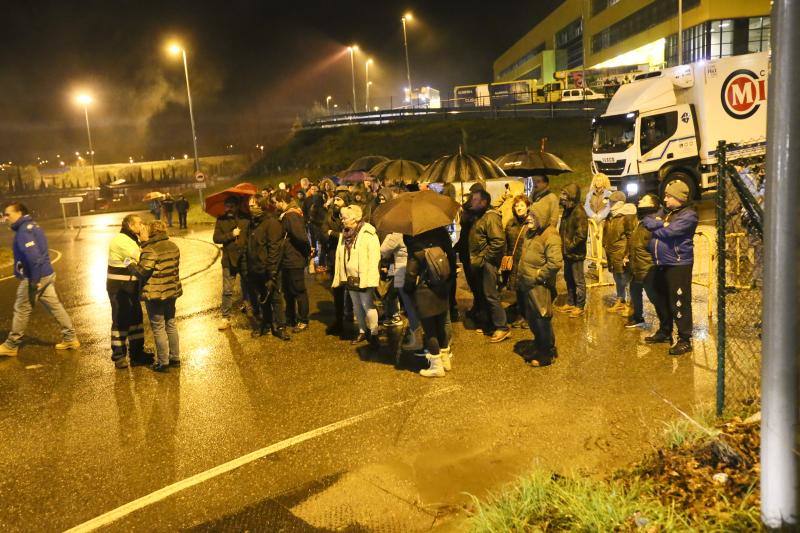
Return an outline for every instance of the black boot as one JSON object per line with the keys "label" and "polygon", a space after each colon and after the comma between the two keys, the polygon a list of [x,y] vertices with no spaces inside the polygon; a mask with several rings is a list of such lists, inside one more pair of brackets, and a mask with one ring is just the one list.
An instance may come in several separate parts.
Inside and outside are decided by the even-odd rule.
{"label": "black boot", "polygon": [[340,335],[343,330],[343,326],[341,321],[337,321],[332,324],[326,327],[326,335]]}
{"label": "black boot", "polygon": [[289,341],[291,338],[286,330],[286,328],[278,328],[273,330],[272,334],[279,339],[285,341]]}
{"label": "black boot", "polygon": [[693,350],[691,342],[688,340],[678,340],[674,345],[670,347],[669,352],[670,356],[679,356],[690,352]]}
{"label": "black boot", "polygon": [[644,342],[648,344],[657,344],[661,343],[672,344],[672,338],[671,336],[660,331],[657,331],[654,335],[650,336],[644,338]]}

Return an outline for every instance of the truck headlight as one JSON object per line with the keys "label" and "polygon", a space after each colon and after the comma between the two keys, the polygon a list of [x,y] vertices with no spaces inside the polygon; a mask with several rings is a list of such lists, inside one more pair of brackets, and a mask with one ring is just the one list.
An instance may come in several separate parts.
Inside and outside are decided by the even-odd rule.
{"label": "truck headlight", "polygon": [[625,187],[626,193],[628,197],[635,196],[639,193],[639,187],[638,183],[634,182],[630,182],[625,185]]}

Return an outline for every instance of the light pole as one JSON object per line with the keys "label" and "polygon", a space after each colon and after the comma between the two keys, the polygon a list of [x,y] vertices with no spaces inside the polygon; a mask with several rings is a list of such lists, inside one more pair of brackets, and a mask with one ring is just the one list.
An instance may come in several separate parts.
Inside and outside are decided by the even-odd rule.
{"label": "light pole", "polygon": [[190,87],[187,56],[186,51],[179,43],[171,43],[168,48],[169,52],[174,56],[181,55],[183,61],[185,76],[189,113],[192,133],[192,137],[194,153],[194,161],[195,171],[197,174],[200,170],[199,160],[197,146],[197,140]]}
{"label": "light pole", "polygon": [[370,65],[374,62],[370,57],[365,63],[365,111],[369,112],[369,89],[372,82],[369,81],[369,71]]}
{"label": "light pole", "polygon": [[330,115],[330,105],[332,98],[330,95],[326,97],[326,106],[327,114]]}
{"label": "light pole", "polygon": [[355,52],[359,49],[357,45],[348,46],[348,50],[350,54],[351,69],[352,81],[352,88],[353,98],[352,105],[353,113],[356,113],[356,90],[355,75],[354,56]]}
{"label": "light pole", "polygon": [[683,65],[682,36],[682,28],[683,24],[682,17],[682,0],[678,0],[678,33],[677,37],[678,57],[678,65]]}
{"label": "light pole", "polygon": [[407,34],[407,23],[413,20],[411,13],[406,13],[402,18],[403,35],[406,65],[407,74],[407,78],[408,90],[410,96],[412,92],[411,76],[409,56]]}
{"label": "light pole", "polygon": [[88,111],[88,106],[94,101],[91,95],[85,93],[81,93],[75,96],[76,103],[83,106],[85,115],[86,126],[91,166],[92,170],[92,186],[96,188],[97,184],[95,169],[94,153],[91,135]]}

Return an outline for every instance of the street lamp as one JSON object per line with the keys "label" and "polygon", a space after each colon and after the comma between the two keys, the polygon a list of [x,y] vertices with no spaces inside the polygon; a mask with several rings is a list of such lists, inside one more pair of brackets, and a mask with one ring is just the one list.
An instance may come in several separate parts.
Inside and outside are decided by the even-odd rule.
{"label": "street lamp", "polygon": [[350,54],[351,67],[352,83],[353,100],[352,105],[353,113],[357,112],[356,111],[356,92],[355,77],[354,56],[355,52],[359,50],[357,45],[348,46],[348,50]]}
{"label": "street lamp", "polygon": [[403,35],[404,43],[405,56],[407,71],[407,84],[409,93],[411,93],[412,89],[410,69],[409,53],[408,48],[407,31],[406,24],[414,19],[411,13],[406,13],[402,18]]}
{"label": "street lamp", "polygon": [[87,134],[92,173],[92,179],[93,187],[97,186],[97,182],[95,168],[93,145],[91,135],[88,111],[88,107],[93,101],[93,97],[87,93],[80,93],[75,96],[75,102],[79,105],[83,106],[85,114],[85,118],[87,130]]}
{"label": "street lamp", "polygon": [[332,98],[330,95],[326,97],[326,109],[328,114],[330,115],[330,105]]}
{"label": "street lamp", "polygon": [[369,112],[369,87],[373,83],[369,81],[369,71],[370,65],[374,62],[370,57],[365,63],[365,111]]}
{"label": "street lamp", "polygon": [[197,140],[190,87],[187,56],[186,51],[178,42],[173,42],[168,45],[167,49],[170,54],[174,56],[182,56],[185,74],[186,88],[192,135],[194,154],[194,160],[195,172],[198,173],[200,169],[197,146]]}

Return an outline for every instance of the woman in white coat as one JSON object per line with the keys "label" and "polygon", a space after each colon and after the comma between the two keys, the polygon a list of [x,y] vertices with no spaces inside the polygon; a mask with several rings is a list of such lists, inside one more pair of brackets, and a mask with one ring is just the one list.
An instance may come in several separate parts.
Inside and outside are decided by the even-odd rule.
{"label": "woman in white coat", "polygon": [[374,303],[375,291],[379,283],[380,243],[375,227],[364,221],[362,209],[356,204],[341,208],[341,218],[344,228],[339,238],[335,256],[335,265],[333,281],[333,287],[345,286],[353,304],[354,310],[359,326],[359,334],[352,342],[353,346],[366,340],[374,348],[378,348],[378,313]]}

